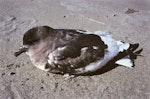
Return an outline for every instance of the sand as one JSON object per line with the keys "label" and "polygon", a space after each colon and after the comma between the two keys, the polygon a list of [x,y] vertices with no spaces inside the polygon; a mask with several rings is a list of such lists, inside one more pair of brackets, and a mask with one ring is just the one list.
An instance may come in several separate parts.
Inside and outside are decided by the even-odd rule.
{"label": "sand", "polygon": [[[0,0],[0,99],[150,99],[150,39],[150,0],[83,0]],[[91,31],[95,31],[99,30],[104,31],[110,31],[115,39],[121,40],[132,43],[140,43],[140,47],[144,49],[142,53],[143,57],[139,57],[135,62],[135,67],[131,69],[119,66],[111,70],[100,75],[88,76],[82,76],[69,80],[65,80],[61,75],[51,74],[40,70],[32,65],[27,55],[23,54],[17,58],[13,54],[22,44],[22,39],[24,32],[33,27],[39,25],[46,25],[50,26],[54,28],[61,28],[82,29]]]}

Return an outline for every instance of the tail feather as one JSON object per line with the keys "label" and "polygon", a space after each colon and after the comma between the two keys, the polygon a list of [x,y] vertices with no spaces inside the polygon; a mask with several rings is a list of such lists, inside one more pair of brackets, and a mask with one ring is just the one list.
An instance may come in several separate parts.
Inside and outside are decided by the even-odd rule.
{"label": "tail feather", "polygon": [[141,56],[143,56],[139,54],[143,51],[143,48],[139,49],[138,51],[134,52],[136,55]]}
{"label": "tail feather", "polygon": [[139,46],[139,43],[134,43],[136,44],[130,44],[130,46],[128,50],[128,51],[132,51],[132,52],[136,50]]}
{"label": "tail feather", "polygon": [[[136,44],[129,44],[131,45],[127,48],[129,49],[124,49],[123,51],[119,51],[121,52],[117,55],[120,57],[115,59],[117,59],[115,63],[119,65],[126,66],[126,67],[130,67],[130,68],[134,66],[134,61],[137,57],[138,56],[139,56],[143,49],[142,49],[135,51],[139,46],[139,43],[134,43]],[[123,45],[127,46],[124,44],[128,44],[126,43],[122,43],[120,47],[125,46]]]}
{"label": "tail feather", "polygon": [[125,66],[131,68],[132,68],[134,64],[131,59],[127,58],[121,58],[123,59],[119,59],[118,61],[114,62],[119,65]]}
{"label": "tail feather", "polygon": [[141,56],[140,53],[141,53],[143,49],[142,49],[135,51],[139,46],[139,43],[135,43],[137,44],[130,44],[130,48],[128,50],[130,56],[130,60],[131,58],[133,60],[134,58],[134,60],[137,59],[137,56]]}

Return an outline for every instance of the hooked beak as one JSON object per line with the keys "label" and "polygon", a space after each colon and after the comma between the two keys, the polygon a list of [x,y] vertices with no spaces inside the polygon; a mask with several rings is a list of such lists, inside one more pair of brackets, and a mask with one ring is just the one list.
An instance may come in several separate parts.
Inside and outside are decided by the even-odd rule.
{"label": "hooked beak", "polygon": [[28,49],[28,47],[27,46],[24,46],[20,47],[18,51],[13,54],[17,57],[21,54],[27,51]]}

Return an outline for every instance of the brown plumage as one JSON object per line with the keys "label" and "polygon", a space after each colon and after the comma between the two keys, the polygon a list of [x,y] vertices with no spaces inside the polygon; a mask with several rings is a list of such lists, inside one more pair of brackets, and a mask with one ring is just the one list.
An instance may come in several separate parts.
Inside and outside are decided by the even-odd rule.
{"label": "brown plumage", "polygon": [[[36,27],[31,29],[24,34],[23,41],[23,46],[24,46],[20,51],[15,53],[16,55],[17,56],[23,52],[27,52],[33,64],[41,69],[54,73],[73,73],[75,69],[86,66],[92,62],[96,61],[104,56],[104,51],[107,47],[104,43],[99,36],[92,34],[84,34],[79,32],[75,30],[67,29],[53,29],[47,26],[39,26],[41,27]],[[50,57],[54,58],[51,60],[50,58],[49,60],[49,55],[53,55]]]}

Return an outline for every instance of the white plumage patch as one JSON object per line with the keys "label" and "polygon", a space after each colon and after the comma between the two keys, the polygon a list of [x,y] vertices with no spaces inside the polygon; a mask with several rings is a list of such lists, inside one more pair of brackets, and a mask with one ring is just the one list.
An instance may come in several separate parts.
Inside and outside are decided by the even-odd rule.
{"label": "white plumage patch", "polygon": [[[105,57],[101,59],[96,62],[90,63],[90,64],[86,66],[85,71],[85,72],[90,71],[95,71],[99,69],[105,65],[116,56],[119,52],[119,46],[117,45],[117,41],[113,39],[110,33],[106,32],[96,31],[98,32],[95,32],[93,33],[99,36],[100,36],[103,41],[108,47],[106,50],[106,52],[104,56]],[[82,68],[80,68],[76,70],[81,71],[82,71]],[[93,34],[92,32],[90,33],[91,32],[86,32],[84,33]]]}
{"label": "white plumage patch", "polygon": [[54,58],[52,53],[50,53],[48,57],[48,63],[51,64],[54,62]]}
{"label": "white plumage patch", "polygon": [[[130,56],[125,56],[125,57],[116,61],[115,63],[119,65],[132,68],[133,64],[132,60],[128,57]],[[128,43],[124,43],[120,41],[117,41],[117,45],[119,46],[119,52],[123,52],[124,50],[128,50],[130,46],[130,44]]]}
{"label": "white plumage patch", "polygon": [[85,52],[88,48],[89,47],[85,47],[80,50],[83,52]]}
{"label": "white plumage patch", "polygon": [[[108,62],[114,58],[114,57],[118,55],[118,53],[128,49],[130,45],[129,43],[124,43],[120,41],[117,41],[111,37],[113,36],[108,32],[105,32],[97,31],[95,32],[94,33],[95,34],[99,36],[108,47],[106,50],[106,52],[104,56],[105,57],[96,62],[90,64],[85,67],[86,71],[94,71],[101,68],[102,67],[108,63],[106,62]],[[125,57],[115,62],[117,64],[128,67],[132,67],[133,65],[133,63],[129,57]],[[83,33],[89,34],[93,34],[93,33],[94,32],[91,32],[85,32]],[[83,69],[81,68],[77,69],[79,70]]]}
{"label": "white plumage patch", "polygon": [[115,62],[116,64],[121,65],[127,67],[132,68],[133,64],[134,63],[130,60],[132,59],[127,58],[123,58]]}
{"label": "white plumage patch", "polygon": [[130,44],[128,43],[124,43],[120,41],[117,41],[117,45],[119,46],[119,52],[123,52],[123,51],[128,49],[130,46]]}
{"label": "white plumage patch", "polygon": [[93,46],[93,49],[98,49],[98,47],[97,46]]}
{"label": "white plumage patch", "polygon": [[[105,32],[98,31],[94,33],[98,35],[102,38],[103,42],[104,40],[104,43],[108,45],[108,48],[109,54],[113,54],[107,57],[113,56],[114,53],[114,56],[118,54],[119,52],[123,52],[125,50],[129,50],[127,49],[131,46],[130,45],[129,43],[125,43],[120,41],[115,41],[117,40],[112,39],[112,37],[110,33],[106,32]],[[128,67],[132,67],[133,66],[133,62],[132,61],[129,57],[130,56],[127,56],[123,58],[118,60],[118,61],[115,62],[116,64]],[[117,52],[117,46],[119,48]]]}

